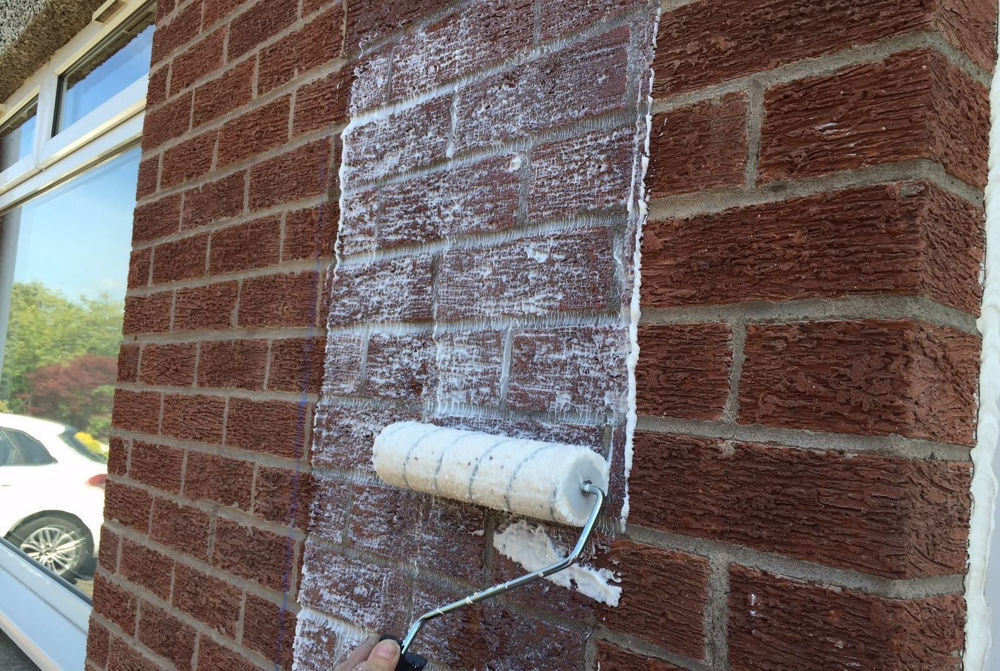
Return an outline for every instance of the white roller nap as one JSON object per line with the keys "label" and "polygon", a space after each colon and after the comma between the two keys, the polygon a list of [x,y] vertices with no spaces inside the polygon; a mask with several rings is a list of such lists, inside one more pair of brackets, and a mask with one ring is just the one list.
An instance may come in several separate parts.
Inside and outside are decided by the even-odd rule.
{"label": "white roller nap", "polygon": [[387,426],[375,439],[372,462],[379,477],[389,484],[531,517],[579,527],[584,525],[593,508],[594,499],[581,491],[581,483],[588,480],[607,492],[609,464],[602,457],[586,447],[513,438],[447,428],[416,422],[401,422]]}

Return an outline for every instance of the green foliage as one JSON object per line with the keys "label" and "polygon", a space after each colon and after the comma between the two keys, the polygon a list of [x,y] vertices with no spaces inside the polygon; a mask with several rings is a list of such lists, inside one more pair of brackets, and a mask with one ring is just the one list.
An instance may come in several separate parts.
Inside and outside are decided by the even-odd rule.
{"label": "green foliage", "polygon": [[[4,404],[12,412],[24,412],[27,406],[25,400],[32,390],[29,375],[41,367],[65,364],[77,357],[87,354],[108,357],[117,357],[121,339],[123,303],[106,298],[90,299],[83,297],[74,301],[38,282],[14,284],[12,288],[10,314],[4,353],[3,369],[0,373],[0,404]],[[105,435],[102,430],[95,435]],[[100,424],[100,418],[92,418]]]}

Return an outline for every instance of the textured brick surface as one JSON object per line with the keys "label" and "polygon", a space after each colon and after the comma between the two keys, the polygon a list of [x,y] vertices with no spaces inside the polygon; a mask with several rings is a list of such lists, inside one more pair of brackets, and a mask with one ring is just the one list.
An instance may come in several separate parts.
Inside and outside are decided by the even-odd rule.
{"label": "textured brick surface", "polygon": [[678,220],[651,222],[645,232],[643,244],[643,304],[658,307],[883,294],[927,296],[942,303],[975,313],[980,301],[978,275],[983,256],[982,210],[928,183],[918,182],[860,188]]}
{"label": "textured brick surface", "polygon": [[638,434],[636,438],[635,467],[629,488],[635,523],[691,536],[712,538],[820,563],[895,578],[905,578],[962,573],[966,557],[970,470],[966,463],[924,462],[868,456],[847,457],[832,453],[741,443],[723,445],[717,440]]}
{"label": "textured brick surface", "polygon": [[935,52],[915,51],[892,56],[882,63],[848,68],[828,77],[803,80],[770,89],[764,96],[765,116],[762,133],[760,163],[761,178],[767,181],[793,179],[911,159],[923,158],[940,162],[950,173],[976,187],[985,187],[988,128],[987,90]]}
{"label": "textured brick surface", "polygon": [[729,379],[732,356],[730,345],[730,329],[721,323],[700,325],[650,326],[640,327],[638,334],[641,355],[636,370],[637,412],[642,414],[700,419],[720,419],[729,393]]}
{"label": "textured brick surface", "polygon": [[978,338],[952,330],[910,322],[866,321],[749,327],[747,335],[746,358],[740,390],[740,422],[825,431],[882,435],[891,433],[972,445],[975,423],[975,395],[979,348]]}
{"label": "textured brick surface", "polygon": [[743,94],[730,94],[718,100],[696,104],[654,116],[650,131],[649,166],[645,182],[652,198],[713,188],[742,186],[745,181],[747,153],[747,103]]}
{"label": "textured brick surface", "polygon": [[[691,90],[792,62],[874,42],[897,34],[941,26],[959,48],[966,48],[984,67],[991,68],[993,64],[991,36],[995,27],[996,9],[978,0],[932,3],[915,0],[877,0],[866,2],[851,0],[741,0],[735,4],[726,0],[711,0],[690,4],[664,14],[660,24],[654,67],[656,71],[654,92],[660,96]],[[838,26],[836,31],[816,30],[817,25]]]}
{"label": "textured brick surface", "polygon": [[929,670],[960,669],[963,640],[964,603],[960,595],[902,601],[880,598],[848,590],[831,590],[818,586],[794,582],[749,569],[734,567],[730,571],[731,593],[729,599],[729,640],[730,662],[734,670],[774,670],[794,668],[808,671],[837,668],[876,668],[890,671]]}
{"label": "textured brick surface", "polygon": [[654,660],[631,653],[606,642],[599,642],[597,646],[597,660],[598,668],[602,671],[680,671],[680,668],[663,661]]}

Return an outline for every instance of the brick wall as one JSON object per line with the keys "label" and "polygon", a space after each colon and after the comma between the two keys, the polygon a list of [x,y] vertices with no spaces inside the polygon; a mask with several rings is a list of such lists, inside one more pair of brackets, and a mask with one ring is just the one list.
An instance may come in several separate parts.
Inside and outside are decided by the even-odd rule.
{"label": "brick wall", "polygon": [[[974,0],[936,3],[769,0],[701,0],[665,5],[659,29],[649,178],[651,220],[644,231],[637,430],[628,537],[644,545],[705,563],[696,588],[703,630],[687,649],[652,630],[628,626],[607,636],[613,645],[689,669],[960,669],[964,621],[963,592],[979,343],[974,323],[979,310],[988,122],[987,87],[995,58],[995,3]],[[639,668],[616,649],[614,668]]]}
{"label": "brick wall", "polygon": [[[937,669],[957,667],[962,646],[964,568],[978,345],[975,333],[988,125],[985,88],[994,59],[995,8],[982,0],[666,1],[658,8],[636,0],[338,2],[327,0],[160,0],[145,128],[103,538],[88,652],[88,669],[328,669],[368,628],[401,632],[414,613],[520,570],[491,545],[508,516],[379,486],[368,466],[372,435],[389,422],[406,419],[590,445],[613,460],[612,503],[586,561],[617,572],[623,596],[616,609],[555,586],[539,585],[431,625],[416,647],[453,669]],[[644,228],[634,441],[629,400],[635,233],[643,223],[642,150],[649,135],[649,222]],[[649,60],[655,68],[651,124],[646,122]],[[567,546],[572,532],[550,529]]]}

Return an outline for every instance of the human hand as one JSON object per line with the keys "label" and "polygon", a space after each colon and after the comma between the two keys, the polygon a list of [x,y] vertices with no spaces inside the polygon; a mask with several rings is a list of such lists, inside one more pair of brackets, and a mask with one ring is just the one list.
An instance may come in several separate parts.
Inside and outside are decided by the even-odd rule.
{"label": "human hand", "polygon": [[394,640],[387,640],[379,642],[374,637],[367,640],[352,653],[346,660],[336,667],[333,671],[394,671],[400,658],[400,647]]}

